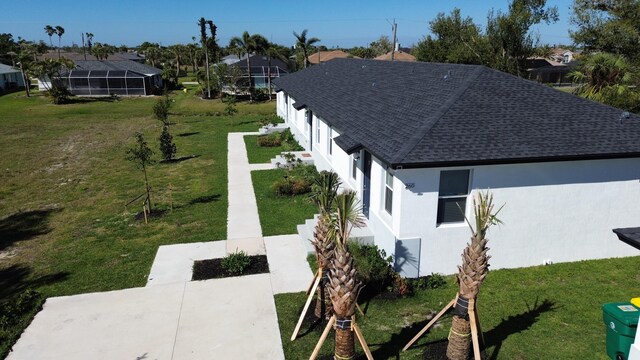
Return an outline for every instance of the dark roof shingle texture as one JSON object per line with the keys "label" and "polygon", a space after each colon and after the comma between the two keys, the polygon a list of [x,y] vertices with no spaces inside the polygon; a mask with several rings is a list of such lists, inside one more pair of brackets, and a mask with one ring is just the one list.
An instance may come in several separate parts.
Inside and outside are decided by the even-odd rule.
{"label": "dark roof shingle texture", "polygon": [[318,116],[387,163],[396,166],[448,166],[459,165],[640,156],[640,117],[632,114],[628,120],[619,121],[623,111],[597,103],[482,66],[473,65],[393,62],[351,59],[336,59],[275,80],[276,85],[294,98],[296,102],[303,103]]}

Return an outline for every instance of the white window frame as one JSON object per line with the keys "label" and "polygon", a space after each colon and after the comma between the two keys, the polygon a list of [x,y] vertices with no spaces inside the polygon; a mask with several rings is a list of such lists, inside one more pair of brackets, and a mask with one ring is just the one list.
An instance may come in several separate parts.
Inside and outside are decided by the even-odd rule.
{"label": "white window frame", "polygon": [[330,157],[332,155],[333,141],[333,132],[332,127],[329,126],[328,129],[328,134],[327,138],[328,142],[327,147],[327,152]]}
{"label": "white window frame", "polygon": [[304,125],[305,139],[307,135],[305,134],[308,134],[309,129],[308,116],[309,116],[308,111],[310,110],[306,109],[305,108],[303,121],[304,123]]}
{"label": "white window frame", "polygon": [[466,194],[462,195],[456,195],[440,196],[440,188],[438,194],[438,199],[436,213],[436,222],[437,226],[453,224],[461,224],[465,222],[464,217],[459,221],[438,222],[438,215],[440,212],[440,199],[464,199],[465,201],[464,208],[461,209],[465,217],[467,214],[468,197],[471,190],[472,169],[456,169],[454,170],[443,170],[439,173],[442,174],[443,172],[460,171],[467,171],[467,187]]}
{"label": "white window frame", "polygon": [[394,175],[391,169],[387,169],[385,172],[384,189],[383,208],[389,215],[393,215],[393,193]]}
{"label": "white window frame", "polygon": [[321,123],[319,119],[317,119],[316,124],[316,143],[319,144],[320,144],[320,140],[321,130],[320,123]]}

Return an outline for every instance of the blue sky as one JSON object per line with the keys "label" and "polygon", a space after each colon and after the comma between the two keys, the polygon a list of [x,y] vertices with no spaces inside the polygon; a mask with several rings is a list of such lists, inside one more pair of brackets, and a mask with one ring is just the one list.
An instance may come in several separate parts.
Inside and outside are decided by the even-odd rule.
{"label": "blue sky", "polygon": [[[62,39],[62,45],[81,44],[81,32],[90,32],[94,34],[94,41],[120,45],[137,45],[146,40],[167,45],[192,42],[192,36],[198,36],[199,32],[196,22],[202,16],[215,22],[218,26],[218,36],[220,45],[226,45],[231,37],[239,35],[245,30],[251,33],[259,33],[279,44],[290,46],[294,43],[292,32],[308,29],[309,35],[321,38],[321,44],[330,47],[341,47],[364,46],[384,35],[391,37],[391,21],[395,18],[398,24],[398,40],[404,46],[408,46],[420,40],[428,32],[428,22],[440,12],[448,13],[455,7],[460,8],[464,16],[471,16],[479,25],[484,25],[489,9],[506,10],[509,0],[396,1],[318,0],[283,0],[279,1],[259,0],[224,1],[220,0],[86,0],[82,1],[64,0],[51,1],[35,0],[12,1],[10,15],[6,13],[0,18],[0,33],[6,32],[31,40],[49,40],[43,30],[45,25],[60,25],[66,29]],[[548,1],[548,5],[558,6],[561,19],[555,24],[538,26],[536,30],[544,44],[571,43],[568,33],[572,0]]]}

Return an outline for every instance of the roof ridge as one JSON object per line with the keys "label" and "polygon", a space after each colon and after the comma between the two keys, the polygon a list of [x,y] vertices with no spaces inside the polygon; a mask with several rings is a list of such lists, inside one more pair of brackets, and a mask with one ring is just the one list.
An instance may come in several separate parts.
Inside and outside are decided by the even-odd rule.
{"label": "roof ridge", "polygon": [[406,157],[420,142],[439,121],[443,116],[453,105],[469,88],[471,83],[481,75],[487,68],[482,65],[476,65],[477,67],[469,76],[468,78],[463,81],[459,89],[455,91],[453,95],[446,101],[442,105],[438,110],[434,112],[434,115],[431,121],[426,121],[424,125],[419,130],[415,132],[414,136],[409,139],[391,162],[392,165],[402,163]]}

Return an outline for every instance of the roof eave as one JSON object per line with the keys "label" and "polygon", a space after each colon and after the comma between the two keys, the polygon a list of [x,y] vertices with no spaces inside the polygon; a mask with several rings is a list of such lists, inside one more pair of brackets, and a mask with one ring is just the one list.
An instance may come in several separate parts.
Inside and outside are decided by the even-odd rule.
{"label": "roof eave", "polygon": [[631,153],[599,154],[575,155],[544,157],[532,157],[518,158],[496,159],[466,160],[420,162],[392,163],[391,166],[395,169],[428,168],[451,167],[494,165],[533,163],[558,162],[567,161],[601,160],[610,159],[640,158],[640,152],[635,152]]}

